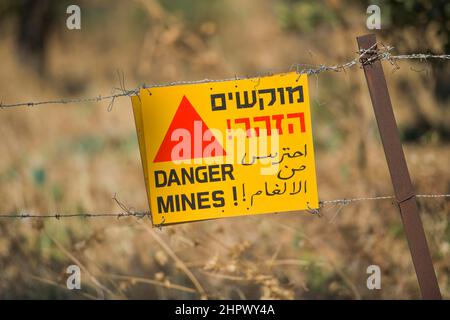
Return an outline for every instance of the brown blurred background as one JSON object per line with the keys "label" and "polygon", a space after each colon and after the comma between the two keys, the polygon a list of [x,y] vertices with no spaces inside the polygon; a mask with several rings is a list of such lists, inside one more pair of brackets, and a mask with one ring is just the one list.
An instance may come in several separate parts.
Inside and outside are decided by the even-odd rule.
{"label": "brown blurred background", "polygon": [[[343,299],[419,298],[420,294],[397,208],[388,200],[324,208],[321,218],[304,212],[224,219],[152,229],[148,220],[131,219],[0,220],[0,298],[76,299],[89,298],[188,298],[249,299],[272,298],[289,299],[320,298]],[[106,95],[119,85],[117,70],[124,73],[128,90],[139,85],[208,78],[216,79],[287,71],[293,63],[332,65],[349,61],[356,56],[356,37],[370,32],[366,27],[368,1],[352,2],[335,0],[309,1],[278,0],[142,1],[17,1],[1,0],[0,5],[0,100],[5,103]],[[114,193],[126,205],[136,210],[148,210],[130,99],[118,98],[108,113],[108,102],[0,109],[0,213],[97,213],[122,211],[113,200]],[[346,72],[331,72],[309,77],[310,85],[319,193],[321,200],[393,194],[363,72],[357,66]],[[411,174],[417,193],[450,193],[449,63],[440,61],[417,62],[401,60],[398,70],[387,62],[383,63]],[[382,28],[376,35],[384,44],[394,46],[394,54],[405,54],[417,52],[448,53],[450,48],[450,4],[445,1],[375,1],[381,8]],[[450,247],[449,200],[421,200],[419,204],[441,290],[445,298],[450,298]],[[82,266],[82,291],[69,291],[66,287],[66,267],[71,264]],[[366,268],[373,264],[379,265],[382,273],[382,290],[368,290]],[[66,9],[71,3],[81,6],[81,30],[68,30]]]}

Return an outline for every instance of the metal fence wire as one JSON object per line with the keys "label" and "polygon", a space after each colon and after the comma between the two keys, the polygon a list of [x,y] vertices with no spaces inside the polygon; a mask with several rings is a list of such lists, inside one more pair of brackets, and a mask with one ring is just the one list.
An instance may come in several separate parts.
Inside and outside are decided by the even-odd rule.
{"label": "metal fence wire", "polygon": [[[325,72],[344,72],[349,69],[358,65],[369,64],[378,60],[386,60],[397,69],[400,67],[396,64],[398,60],[417,60],[421,62],[425,62],[429,60],[450,60],[450,54],[443,54],[439,55],[424,53],[416,53],[404,55],[391,55],[392,47],[376,43],[381,48],[364,50],[360,50],[355,58],[347,62],[336,65],[327,65],[295,64],[290,67],[288,71],[295,71],[300,74],[316,75]],[[66,104],[88,103],[105,101],[109,101],[108,110],[111,110],[113,104],[116,98],[128,96],[137,95],[141,88],[150,89],[156,87],[161,87],[185,84],[193,84],[213,82],[218,82],[234,80],[247,79],[252,77],[237,77],[222,79],[205,79],[194,81],[179,81],[161,84],[142,85],[133,89],[125,89],[125,84],[123,78],[123,74],[119,74],[120,88],[113,88],[111,94],[105,95],[100,94],[94,97],[66,99],[62,98],[43,101],[33,101],[13,103],[6,104],[0,101],[0,110],[3,109],[21,107],[34,107],[53,104]],[[368,59],[362,59],[364,54],[374,54]]]}
{"label": "metal fence wire", "polygon": [[[393,47],[378,43],[366,50],[359,50],[355,58],[345,63],[334,65],[325,65],[295,64],[290,67],[288,71],[294,71],[300,74],[317,75],[324,72],[344,72],[353,67],[366,65],[378,60],[381,61],[387,61],[396,69],[398,69],[397,61],[402,60],[417,60],[421,62],[426,62],[429,60],[450,60],[450,54],[439,54],[419,53],[396,55],[391,54]],[[65,105],[70,104],[87,103],[109,101],[108,110],[110,111],[114,103],[117,98],[133,96],[138,94],[141,88],[149,89],[157,87],[171,86],[185,84],[193,84],[234,80],[247,79],[250,77],[237,77],[225,79],[206,79],[194,81],[180,81],[162,84],[144,85],[131,89],[125,89],[125,83],[123,73],[118,73],[120,88],[113,88],[111,94],[107,95],[98,95],[94,97],[65,99],[64,98],[41,101],[35,101],[12,103],[6,104],[0,101],[0,110],[4,109],[20,107],[34,107],[55,104],[61,104]],[[37,214],[29,212],[14,213],[8,214],[0,214],[0,219],[57,219],[57,220],[69,218],[114,218],[118,219],[127,217],[131,217],[139,219],[147,218],[151,218],[151,213],[147,211],[137,211],[128,208],[117,200],[115,196],[113,198],[123,212],[115,213],[65,213]],[[351,204],[369,201],[383,201],[390,200],[395,203],[395,196],[391,195],[385,196],[363,197],[356,198],[325,200],[319,202],[319,209],[315,209],[307,210],[311,213],[320,215],[322,209],[328,206],[334,206],[338,205],[342,207]],[[446,200],[450,198],[450,194],[419,194],[414,196],[420,199],[442,199]],[[370,54],[370,58],[366,59],[361,58],[366,54]]]}

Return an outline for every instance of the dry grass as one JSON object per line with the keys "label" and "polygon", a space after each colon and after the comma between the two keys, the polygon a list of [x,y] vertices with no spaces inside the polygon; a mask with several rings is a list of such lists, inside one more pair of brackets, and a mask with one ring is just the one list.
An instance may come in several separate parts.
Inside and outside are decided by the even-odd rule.
{"label": "dry grass", "polygon": [[[159,230],[150,228],[149,221],[128,218],[114,219],[47,221],[0,221],[0,298],[151,298],[288,299],[311,298],[419,298],[419,292],[397,209],[387,200],[326,209],[321,218],[303,212],[225,219],[173,226]],[[129,88],[137,84],[225,77],[284,71],[294,62],[331,64],[346,61],[356,53],[356,36],[367,32],[358,19],[365,19],[364,12],[349,8],[347,27],[319,28],[308,34],[289,33],[280,27],[274,6],[268,1],[227,2],[217,19],[203,18],[191,25],[182,15],[166,10],[153,1],[114,5],[100,26],[86,22],[81,32],[62,31],[59,37],[51,37],[47,59],[47,75],[42,78],[16,57],[13,26],[4,34],[0,46],[0,97],[3,102],[38,100],[68,95],[68,88],[77,87],[77,97],[109,93],[113,84],[117,84],[116,69],[123,70]],[[138,210],[147,210],[147,204],[130,100],[123,98],[117,100],[111,112],[107,112],[107,103],[0,110],[0,212],[119,212],[112,196],[117,193],[122,201]],[[319,192],[321,199],[393,194],[362,71],[354,68],[346,73],[327,73],[310,79]],[[423,117],[448,126],[449,109],[433,96],[433,74],[410,70],[413,64],[400,62],[401,69],[392,73],[388,64],[385,70],[398,122],[403,126],[414,124]],[[405,144],[405,152],[417,193],[450,193],[449,144],[431,134],[426,140]],[[443,296],[450,299],[450,251],[449,202],[440,200],[420,200],[420,208]],[[76,262],[83,270],[81,293],[65,289],[65,267]],[[382,291],[369,291],[366,287],[366,267],[377,263],[382,269]],[[149,16],[150,26],[140,26],[132,11]],[[427,65],[413,65],[417,70]]]}

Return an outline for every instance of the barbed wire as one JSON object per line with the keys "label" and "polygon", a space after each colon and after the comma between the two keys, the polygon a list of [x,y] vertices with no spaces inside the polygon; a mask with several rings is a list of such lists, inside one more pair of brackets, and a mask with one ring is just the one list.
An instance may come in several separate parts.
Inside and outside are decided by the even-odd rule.
{"label": "barbed wire", "polygon": [[[139,219],[147,218],[151,218],[151,213],[148,211],[136,211],[128,208],[118,201],[116,197],[112,198],[115,200],[124,212],[116,213],[69,213],[41,214],[26,213],[26,212],[15,214],[0,214],[0,219],[54,219],[58,220],[68,218],[114,218],[118,219],[122,218],[131,217]],[[345,206],[351,204],[367,201],[394,200],[396,196],[390,195],[385,196],[365,197],[328,200],[319,201],[319,209],[306,210],[317,215],[321,209],[328,205],[341,205]],[[419,194],[415,197],[425,199],[450,198],[450,194]]]}
{"label": "barbed wire", "polygon": [[[417,53],[398,55],[392,55],[391,52],[394,47],[388,46],[378,43],[366,50],[359,50],[356,58],[342,64],[334,65],[329,65],[293,64],[288,71],[295,71],[299,74],[317,75],[323,72],[333,71],[334,72],[343,72],[357,65],[361,65],[373,62],[377,60],[387,60],[398,69],[397,60],[418,60],[421,62],[426,62],[431,59],[450,60],[450,54],[440,54],[440,55],[425,53]],[[237,77],[221,79],[206,79],[190,81],[177,81],[168,83],[147,85],[144,84],[133,89],[126,90],[123,72],[118,72],[120,88],[113,88],[112,93],[108,95],[98,95],[94,97],[83,98],[59,99],[55,99],[43,101],[34,101],[6,104],[0,101],[0,109],[20,107],[33,107],[54,104],[72,104],[81,103],[100,102],[105,100],[109,100],[108,111],[111,110],[116,98],[127,96],[138,95],[140,88],[149,89],[159,87],[163,87],[187,84],[196,84],[214,82],[218,82],[256,78],[261,76],[251,77]],[[369,58],[361,59],[365,54],[371,54]],[[377,44],[381,48],[374,49]],[[114,92],[120,91],[119,94]]]}
{"label": "barbed wire", "polygon": [[437,55],[429,54],[411,54],[407,55],[390,55],[390,58],[395,60],[408,59],[417,59],[421,60],[434,59],[439,59],[450,60],[450,55],[448,54]]}
{"label": "barbed wire", "polygon": [[[354,202],[367,201],[394,199],[395,199],[395,196],[390,195],[392,196],[388,196],[366,197],[356,198],[346,199],[326,200],[318,202],[324,205],[333,204],[342,204],[344,205],[349,204]],[[419,195],[415,195],[415,197],[420,198],[446,198],[450,197],[450,194],[417,194]]]}
{"label": "barbed wire", "polygon": [[32,214],[28,213],[10,214],[0,214],[0,219],[16,219],[14,218],[23,219],[46,219],[53,218],[57,220],[68,218],[116,218],[118,219],[128,217],[132,217],[140,219],[147,217],[151,217],[151,212],[122,212],[120,213],[67,213],[45,214]]}
{"label": "barbed wire", "polygon": [[24,106],[33,107],[41,105],[56,104],[84,103],[95,102],[100,102],[104,100],[109,100],[114,101],[115,98],[134,95],[138,93],[140,89],[136,89],[128,90],[124,92],[117,94],[106,95],[106,96],[99,95],[95,97],[85,98],[61,99],[33,102],[32,101],[28,102],[17,103],[11,104],[6,104],[0,103],[0,109],[7,108],[11,108]]}

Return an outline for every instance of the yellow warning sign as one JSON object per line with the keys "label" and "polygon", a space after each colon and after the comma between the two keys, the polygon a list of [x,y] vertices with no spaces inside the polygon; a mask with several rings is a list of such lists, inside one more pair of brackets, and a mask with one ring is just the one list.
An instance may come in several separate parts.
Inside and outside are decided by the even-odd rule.
{"label": "yellow warning sign", "polygon": [[291,73],[240,80],[179,85],[141,89],[139,96],[132,97],[133,108],[148,198],[154,225],[160,225],[225,217],[310,209],[318,208],[318,201],[307,74]]}

